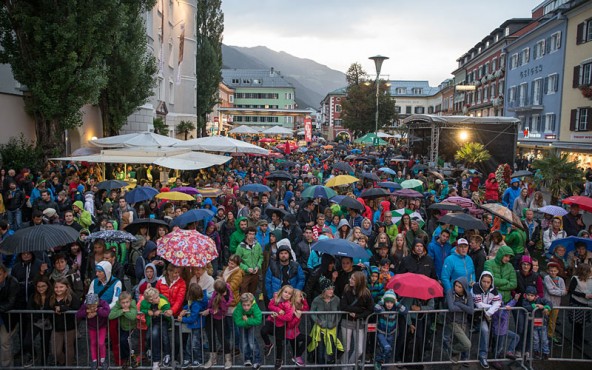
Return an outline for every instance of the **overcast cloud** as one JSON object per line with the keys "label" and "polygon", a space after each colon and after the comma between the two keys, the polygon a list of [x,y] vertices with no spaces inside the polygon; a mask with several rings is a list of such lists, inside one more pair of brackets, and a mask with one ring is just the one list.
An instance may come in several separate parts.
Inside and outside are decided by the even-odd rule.
{"label": "overcast cloud", "polygon": [[224,44],[247,47],[265,46],[276,51],[284,51],[298,57],[309,58],[344,73],[351,64],[359,61],[369,74],[375,73],[373,62],[367,58],[379,54],[391,57],[383,66],[381,75],[388,75],[391,79],[414,80],[429,80],[433,87],[450,76],[457,65],[455,60],[506,20],[512,18],[530,18],[532,9],[543,0],[498,0],[492,1],[470,0],[260,0],[223,0],[222,7],[225,17]]}

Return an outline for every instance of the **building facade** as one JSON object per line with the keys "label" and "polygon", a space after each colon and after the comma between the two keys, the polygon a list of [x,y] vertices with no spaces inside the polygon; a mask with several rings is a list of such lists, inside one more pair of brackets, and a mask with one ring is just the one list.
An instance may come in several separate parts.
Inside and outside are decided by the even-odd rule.
{"label": "building facade", "polygon": [[542,151],[553,150],[552,144],[559,138],[559,125],[561,118],[562,86],[563,88],[566,34],[567,20],[561,13],[549,14],[538,19],[534,28],[507,46],[507,56],[505,77],[506,85],[504,104],[505,116],[519,118],[521,122],[518,135],[518,153],[524,155],[528,153],[530,158],[542,155]]}
{"label": "building facade", "polygon": [[[440,87],[435,87],[429,86],[429,81],[416,81],[390,80],[390,92],[391,98],[395,100],[395,109],[400,121],[411,115],[416,114],[435,114],[441,110],[442,100],[442,96],[440,92]],[[398,122],[394,125],[398,126]]]}
{"label": "building facade", "polygon": [[562,89],[563,101],[561,108],[561,121],[559,139],[554,145],[561,153],[566,153],[572,161],[576,161],[584,168],[592,167],[592,35],[592,2],[579,1],[579,5],[564,13],[568,20],[565,44],[565,51],[564,76]]}
{"label": "building facade", "polygon": [[328,93],[320,103],[321,104],[320,123],[321,129],[323,133],[329,140],[333,140],[340,135],[348,137],[351,141],[350,131],[343,126],[342,111],[342,105],[346,98],[347,94],[347,88],[343,87],[335,90]]}
{"label": "building facade", "polygon": [[[272,68],[268,70],[250,69],[222,69],[222,76],[225,85],[234,90],[234,108],[242,108],[280,110],[294,110],[296,106],[295,97],[295,88],[288,82],[283,77],[280,72]],[[232,118],[234,125],[252,125],[260,127],[271,126],[283,126],[287,128],[293,128],[295,121],[293,116],[282,116],[267,114],[263,111],[259,115],[234,115]]]}

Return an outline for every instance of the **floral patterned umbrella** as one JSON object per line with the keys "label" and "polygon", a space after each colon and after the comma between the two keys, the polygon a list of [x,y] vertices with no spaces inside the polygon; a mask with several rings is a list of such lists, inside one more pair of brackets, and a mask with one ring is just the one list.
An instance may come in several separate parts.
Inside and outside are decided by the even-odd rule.
{"label": "floral patterned umbrella", "polygon": [[162,257],[171,263],[176,266],[191,267],[204,267],[219,255],[215,244],[212,239],[207,236],[202,234],[195,230],[186,230],[178,229],[160,238],[157,244],[157,255]]}

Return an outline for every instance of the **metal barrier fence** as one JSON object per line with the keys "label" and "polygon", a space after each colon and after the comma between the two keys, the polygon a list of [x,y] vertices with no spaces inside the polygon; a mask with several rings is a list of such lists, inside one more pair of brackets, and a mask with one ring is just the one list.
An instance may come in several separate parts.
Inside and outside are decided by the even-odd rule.
{"label": "metal barrier fence", "polygon": [[[73,311],[60,314],[50,311],[11,311],[8,326],[13,329],[9,332],[4,325],[0,330],[0,368],[5,369],[82,369],[94,368],[92,359],[98,360],[97,367],[101,369],[100,361],[103,357],[110,368],[129,368],[151,369],[156,362],[162,368],[196,368],[215,358],[212,368],[223,368],[226,362],[234,368],[244,368],[248,359],[251,364],[260,363],[263,368],[273,368],[279,358],[285,368],[307,367],[318,369],[340,368],[349,369],[373,368],[377,362],[384,366],[404,366],[411,369],[419,365],[452,365],[457,368],[463,364],[478,363],[484,353],[490,366],[508,364],[531,368],[537,351],[534,339],[544,330],[539,327],[538,310],[530,313],[522,308],[503,309],[491,319],[483,319],[481,310],[470,316],[445,310],[410,311],[405,315],[395,312],[374,313],[363,320],[349,321],[345,312],[303,312],[298,330],[274,326],[270,312],[264,312],[263,324],[249,329],[242,329],[232,323],[231,316],[217,321],[208,317],[203,328],[190,330],[174,321],[162,316],[142,328],[142,320],[138,320],[131,328],[124,327],[116,320],[99,323],[97,318],[77,320]],[[592,315],[592,308],[558,307],[552,336],[563,340],[563,346],[559,346],[551,339],[548,358],[553,361],[591,361],[592,350],[586,347]]]}

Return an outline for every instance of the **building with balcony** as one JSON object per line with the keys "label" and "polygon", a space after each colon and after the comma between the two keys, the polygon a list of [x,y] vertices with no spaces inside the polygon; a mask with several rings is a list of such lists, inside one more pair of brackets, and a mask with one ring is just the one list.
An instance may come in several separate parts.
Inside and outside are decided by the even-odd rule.
{"label": "building with balcony", "polygon": [[532,157],[540,156],[542,150],[551,150],[554,142],[558,140],[564,75],[564,68],[567,20],[560,10],[541,15],[541,11],[545,6],[544,2],[533,11],[533,15],[540,15],[527,32],[506,47],[507,58],[505,72],[505,80],[506,86],[504,104],[505,116],[518,118],[521,122],[518,135],[518,142],[519,154],[523,155],[527,153]]}
{"label": "building with balcony", "polygon": [[345,100],[347,96],[347,88],[343,87],[335,90],[328,93],[320,103],[320,127],[323,134],[330,140],[334,140],[340,134],[345,135],[351,139],[350,131],[343,127],[342,112],[342,104]]}

